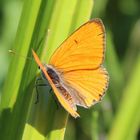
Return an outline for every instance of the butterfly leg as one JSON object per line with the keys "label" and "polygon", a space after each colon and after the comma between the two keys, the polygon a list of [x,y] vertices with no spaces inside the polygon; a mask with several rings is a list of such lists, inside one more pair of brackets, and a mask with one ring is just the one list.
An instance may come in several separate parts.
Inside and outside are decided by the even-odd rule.
{"label": "butterfly leg", "polygon": [[49,93],[51,93],[53,91],[52,88],[50,88]]}
{"label": "butterfly leg", "polygon": [[43,83],[40,84],[37,82],[42,81],[42,80],[43,79],[38,77],[35,82],[36,94],[37,94],[35,103],[36,105],[39,101],[39,96],[38,87],[47,86],[49,86],[47,84]]}
{"label": "butterfly leg", "polygon": [[[53,99],[54,99],[57,109],[59,109],[60,105],[55,95],[53,94],[51,94]],[[52,87],[49,91],[49,93],[52,93],[53,91]]]}
{"label": "butterfly leg", "polygon": [[[37,94],[35,103],[36,105],[39,101],[39,94],[38,87],[48,87],[50,86],[46,83],[39,83],[39,81],[42,81],[42,78],[38,77],[36,80],[35,85],[36,90],[36,94]],[[57,110],[60,106],[60,105],[58,101],[57,100],[56,96],[53,94],[51,94],[54,100],[57,107]],[[51,88],[50,87],[49,93],[52,93],[53,89]]]}

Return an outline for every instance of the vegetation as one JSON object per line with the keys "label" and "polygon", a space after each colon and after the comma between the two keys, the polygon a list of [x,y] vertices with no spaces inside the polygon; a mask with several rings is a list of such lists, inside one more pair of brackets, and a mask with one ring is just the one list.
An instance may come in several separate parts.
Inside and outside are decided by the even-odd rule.
{"label": "vegetation", "polygon": [[[140,139],[140,111],[139,107],[140,95],[140,88],[139,84],[140,74],[140,29],[139,10],[140,2],[131,0],[114,1],[112,0],[86,0],[88,1],[80,0],[50,0],[15,0],[7,1],[1,0],[0,5],[0,139],[3,140],[36,140],[64,140],[98,140],[102,139],[117,140],[136,140]],[[82,108],[78,108],[81,118],[75,119],[68,115],[68,113],[56,104],[52,93],[49,93],[50,87],[41,87],[39,90],[39,103],[35,104],[36,99],[35,80],[40,75],[37,70],[37,66],[32,59],[31,49],[33,48],[41,58],[42,62],[47,63],[54,50],[78,27],[85,22],[93,18],[100,18],[103,20],[106,30],[106,51],[105,66],[109,72],[110,80],[108,90],[102,101],[91,108],[87,110]],[[8,53],[9,48],[17,52],[13,55]]]}

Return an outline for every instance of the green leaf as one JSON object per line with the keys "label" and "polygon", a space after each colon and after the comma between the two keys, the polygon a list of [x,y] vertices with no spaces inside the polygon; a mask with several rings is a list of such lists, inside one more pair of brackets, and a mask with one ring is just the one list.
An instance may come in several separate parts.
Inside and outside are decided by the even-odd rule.
{"label": "green leaf", "polygon": [[118,113],[117,111],[116,117],[114,120],[114,122],[111,130],[109,136],[109,140],[127,140],[131,139],[130,140],[134,138],[137,131],[139,127],[140,119],[140,111],[139,107],[140,95],[139,93],[140,89],[139,83],[140,75],[140,54],[136,62],[135,68],[133,72],[132,77],[130,78],[128,83],[124,91],[123,98],[120,103]]}

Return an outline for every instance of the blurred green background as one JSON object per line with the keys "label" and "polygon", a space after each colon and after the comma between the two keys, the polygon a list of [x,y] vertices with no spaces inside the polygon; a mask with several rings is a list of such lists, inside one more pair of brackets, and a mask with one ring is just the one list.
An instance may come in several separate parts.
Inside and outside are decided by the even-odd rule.
{"label": "blurred green background", "polygon": [[[106,94],[101,103],[97,104],[89,110],[83,109],[79,109],[81,113],[81,119],[75,120],[72,118],[69,119],[67,127],[65,136],[65,140],[103,140],[107,139],[114,140],[126,139],[133,140],[140,140],[140,74],[140,0],[95,0],[91,18],[100,18],[102,19],[106,29],[107,38],[106,47],[106,55],[105,66],[106,66],[110,76],[110,82],[108,90]],[[5,78],[7,74],[11,56],[8,52],[9,49],[12,48],[16,33],[18,24],[22,9],[23,4],[23,0],[1,0],[0,3],[0,93],[1,95],[4,84]]]}

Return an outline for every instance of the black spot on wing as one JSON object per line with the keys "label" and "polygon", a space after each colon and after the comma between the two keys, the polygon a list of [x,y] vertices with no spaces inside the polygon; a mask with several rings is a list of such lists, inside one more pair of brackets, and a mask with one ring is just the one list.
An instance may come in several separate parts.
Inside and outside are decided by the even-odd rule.
{"label": "black spot on wing", "polygon": [[78,42],[75,38],[74,42],[77,44],[78,44]]}

